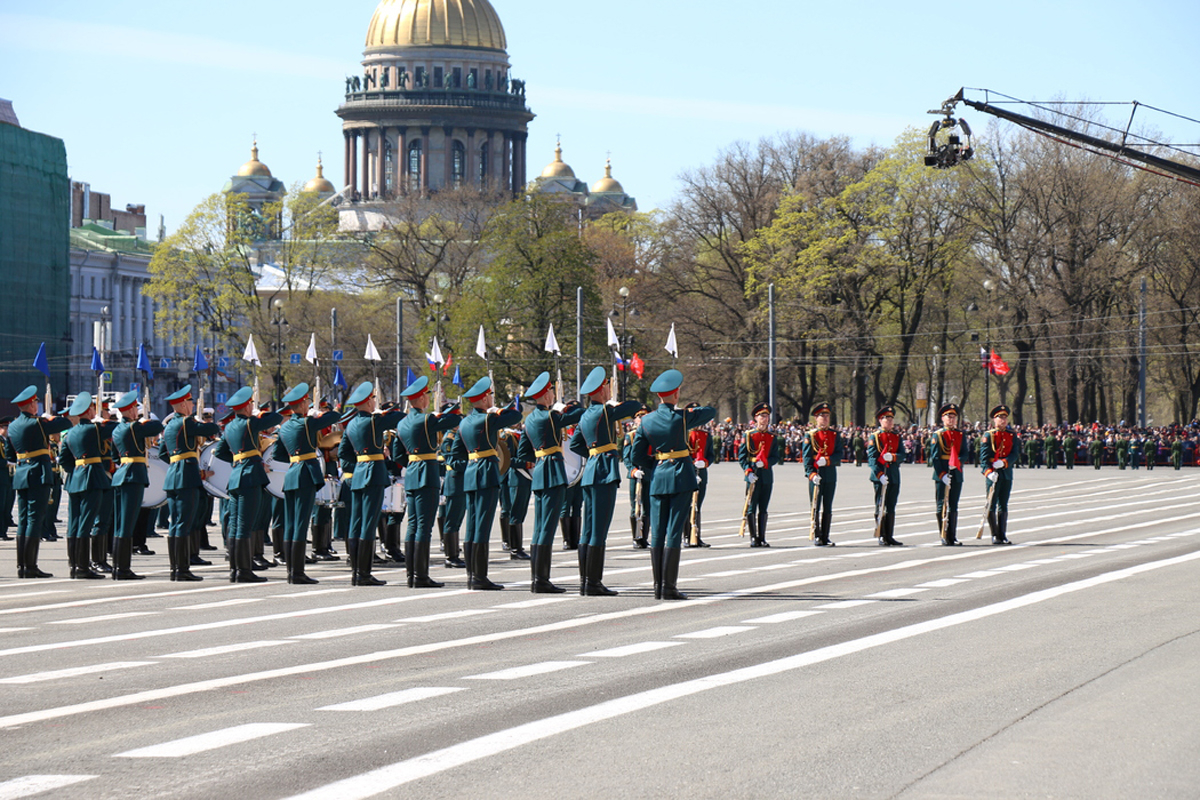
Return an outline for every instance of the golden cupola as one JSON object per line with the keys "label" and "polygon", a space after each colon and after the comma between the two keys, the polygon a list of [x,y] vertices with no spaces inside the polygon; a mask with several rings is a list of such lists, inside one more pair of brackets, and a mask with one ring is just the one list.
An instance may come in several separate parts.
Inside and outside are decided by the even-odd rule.
{"label": "golden cupola", "polygon": [[562,160],[562,152],[561,143],[558,143],[555,150],[555,158],[541,173],[541,178],[569,178],[573,179],[576,177],[572,168]]}
{"label": "golden cupola", "polygon": [[252,144],[251,159],[240,167],[236,176],[245,177],[251,177],[255,176],[268,177],[272,177],[271,171],[265,164],[259,161],[257,143],[256,138]]}
{"label": "golden cupola", "polygon": [[324,194],[336,192],[336,188],[323,175],[323,167],[320,155],[316,168],[316,175],[306,183],[302,190],[304,193],[313,193]]}
{"label": "golden cupola", "polygon": [[624,194],[624,190],[621,184],[612,177],[612,173],[611,160],[606,160],[605,177],[595,183],[590,190],[594,193],[619,193]]}
{"label": "golden cupola", "polygon": [[379,48],[438,47],[462,47],[506,51],[506,37],[498,15],[488,0],[381,0],[370,23],[366,39],[367,51]]}

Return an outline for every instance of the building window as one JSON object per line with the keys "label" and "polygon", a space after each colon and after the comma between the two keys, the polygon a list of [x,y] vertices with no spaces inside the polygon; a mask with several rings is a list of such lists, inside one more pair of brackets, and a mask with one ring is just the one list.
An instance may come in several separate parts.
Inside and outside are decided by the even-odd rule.
{"label": "building window", "polygon": [[397,88],[408,88],[406,67],[402,66],[397,68]]}
{"label": "building window", "polygon": [[384,146],[384,190],[385,194],[390,195],[394,192],[394,162],[395,162],[392,145],[390,140],[385,139]]}
{"label": "building window", "polygon": [[450,76],[450,81],[449,88],[462,88],[462,69],[456,66],[453,70],[452,76]]}
{"label": "building window", "polygon": [[409,191],[419,191],[421,187],[422,142],[418,139],[413,141],[409,146],[408,155]]}
{"label": "building window", "polygon": [[424,88],[424,84],[427,79],[427,72],[426,68],[422,66],[415,67],[415,77],[414,88]]}
{"label": "building window", "polygon": [[455,141],[452,146],[452,186],[455,188],[461,188],[465,179],[466,169],[466,153],[464,145],[461,142]]}
{"label": "building window", "polygon": [[93,275],[90,279],[90,288],[89,297],[94,299],[97,295],[96,294],[96,279]]}
{"label": "building window", "polygon": [[480,147],[478,165],[479,165],[478,184],[481,189],[485,189],[488,187],[489,153],[488,144],[485,143]]}
{"label": "building window", "polygon": [[443,67],[434,67],[434,73],[433,84],[435,88],[439,88],[443,87]]}

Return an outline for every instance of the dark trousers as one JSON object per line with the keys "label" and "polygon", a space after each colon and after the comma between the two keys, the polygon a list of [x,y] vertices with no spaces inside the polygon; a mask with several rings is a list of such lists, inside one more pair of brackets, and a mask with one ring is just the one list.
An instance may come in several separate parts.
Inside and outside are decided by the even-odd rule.
{"label": "dark trousers", "polygon": [[595,484],[583,487],[584,497],[584,519],[581,533],[580,544],[592,547],[604,547],[612,520],[619,484],[613,483]]}
{"label": "dark trousers", "polygon": [[436,484],[407,492],[409,523],[406,535],[406,541],[430,541],[432,531],[436,521],[438,506],[439,488]]}
{"label": "dark trousers", "polygon": [[463,539],[464,543],[486,546],[490,540],[490,535],[499,498],[499,491],[498,486],[480,490],[466,492],[467,504],[467,518],[466,533]]}
{"label": "dark trousers", "polygon": [[172,538],[185,537],[190,535],[194,520],[199,504],[200,488],[188,488],[190,489],[168,490],[167,508],[170,516],[170,524],[168,536]]}
{"label": "dark trousers", "polygon": [[682,544],[682,535],[690,516],[692,492],[682,492],[672,494],[652,496],[650,509],[651,523],[651,546],[654,550],[659,548],[678,549]]}
{"label": "dark trousers", "polygon": [[559,486],[546,489],[533,491],[535,515],[532,546],[551,546],[553,543],[561,513],[566,486]]}

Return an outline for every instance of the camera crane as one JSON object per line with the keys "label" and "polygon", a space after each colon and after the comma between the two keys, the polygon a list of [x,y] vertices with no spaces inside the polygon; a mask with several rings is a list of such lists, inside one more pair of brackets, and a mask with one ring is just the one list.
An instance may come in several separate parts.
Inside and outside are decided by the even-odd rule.
{"label": "camera crane", "polygon": [[[925,159],[926,166],[937,168],[949,168],[970,159],[974,153],[971,143],[971,132],[965,120],[954,116],[958,103],[1005,120],[1056,140],[1126,164],[1135,168],[1170,177],[1195,186],[1200,186],[1200,168],[1194,166],[1141,151],[1128,143],[1128,128],[1117,143],[1096,137],[1039,119],[1014,112],[985,101],[972,100],[965,97],[965,89],[960,89],[958,93],[943,102],[941,108],[927,113],[944,116],[934,123],[929,132],[929,152]],[[939,145],[936,134],[947,129],[952,129],[946,142]],[[962,141],[955,128],[960,129],[966,137],[966,143]],[[1134,101],[1134,109],[1141,105]]]}

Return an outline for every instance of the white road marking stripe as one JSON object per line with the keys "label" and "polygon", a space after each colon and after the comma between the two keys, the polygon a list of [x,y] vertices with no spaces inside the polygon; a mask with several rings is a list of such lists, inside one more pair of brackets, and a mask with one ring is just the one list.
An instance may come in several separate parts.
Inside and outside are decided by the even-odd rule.
{"label": "white road marking stripe", "polygon": [[1184,556],[1148,563],[1022,596],[991,605],[825,647],[766,663],[669,685],[499,731],[326,785],[296,796],[292,800],[357,800],[380,794],[416,780],[434,775],[547,738],[705,691],[787,672],[1032,605],[1064,595],[1160,568],[1200,559],[1199,551]]}
{"label": "white road marking stripe", "polygon": [[927,591],[922,587],[909,587],[907,588],[900,588],[887,590],[865,596],[868,598],[900,598]]}
{"label": "white road marking stripe", "polygon": [[582,658],[600,657],[605,658],[617,658],[649,652],[684,644],[683,642],[672,642],[648,641],[619,647],[578,654]]}
{"label": "white road marking stripe", "polygon": [[170,610],[205,610],[260,602],[267,598],[257,597],[249,597],[245,598],[236,598],[222,601],[179,607],[171,607]]}
{"label": "white road marking stripe", "polygon": [[717,572],[699,576],[699,578],[716,578],[727,577],[746,574],[755,570],[729,570],[727,571]]}
{"label": "white road marking stripe", "polygon": [[14,800],[53,790],[96,778],[98,775],[30,775],[17,778],[0,783],[0,800]]}
{"label": "white road marking stripe", "polygon": [[[353,588],[333,588],[289,593],[269,596],[271,598],[286,598],[309,597],[337,593],[351,592]],[[322,580],[327,580],[328,576],[322,576]]]}
{"label": "white road marking stripe", "polygon": [[240,590],[245,584],[221,585],[211,587],[140,594],[122,595],[59,603],[0,610],[0,615],[35,612],[66,608],[72,608],[135,599],[145,599],[176,596],[207,592]]}
{"label": "white road marking stripe", "polygon": [[157,745],[127,751],[113,756],[119,758],[178,758],[300,728],[310,726],[302,723],[252,723],[185,738]]}
{"label": "white road marking stripe", "polygon": [[919,584],[918,587],[923,588],[946,588],[955,585],[968,582],[968,580],[964,579],[949,578],[947,579],[942,579]]}
{"label": "white road marking stripe", "polygon": [[745,620],[745,624],[774,624],[781,623],[816,615],[822,614],[824,612],[813,610],[798,610],[794,611],[784,612],[753,619]]}
{"label": "white road marking stripe", "polygon": [[1119,550],[1130,549],[1138,547],[1138,545],[1133,543],[1129,543],[1125,544],[1117,544],[1109,546],[1105,549],[1110,550]]}
{"label": "white road marking stripe", "polygon": [[692,639],[705,639],[718,638],[742,632],[754,630],[756,628],[745,626],[721,626],[713,628],[677,635],[673,638]]}
{"label": "white road marking stripe", "polygon": [[837,601],[816,606],[813,607],[816,609],[821,609],[836,610],[852,608],[876,602],[875,600],[859,599],[849,600]]}
{"label": "white road marking stripe", "polygon": [[520,609],[531,608],[549,604],[553,604],[576,599],[578,595],[574,596],[568,596],[543,598],[521,601],[494,606],[495,609]]}
{"label": "white road marking stripe", "polygon": [[101,672],[107,672],[141,666],[152,666],[156,662],[141,661],[139,662],[115,662],[51,671],[29,674],[0,679],[0,684],[26,684],[80,676]]}
{"label": "white road marking stripe", "polygon": [[1011,572],[1018,571],[1035,567],[1038,565],[1031,562],[1024,562],[1016,564],[1003,566],[994,568],[994,570],[1002,572]]}
{"label": "white road marking stripe", "polygon": [[22,592],[0,595],[0,601],[12,599],[22,599],[39,596],[66,593],[66,590],[47,590],[45,591]]}
{"label": "white road marking stripe", "polygon": [[25,627],[15,627],[13,628],[0,628],[0,633],[10,633],[32,630],[35,628]]}
{"label": "white road marking stripe", "polygon": [[1061,560],[1068,559],[1066,560],[1073,559],[1087,558],[1092,557],[1093,553],[1069,553],[1058,556],[1057,559]]}
{"label": "white road marking stripe", "polygon": [[400,619],[395,621],[401,623],[416,623],[431,622],[470,617],[495,613],[495,609],[465,609],[460,611],[447,612],[417,617]]}
{"label": "white road marking stripe", "polygon": [[160,612],[127,612],[114,614],[83,618],[77,618],[51,621],[47,624],[66,625],[70,625],[94,623],[143,616],[156,615]]}
{"label": "white road marking stripe", "polygon": [[507,669],[488,673],[467,676],[463,678],[469,680],[514,680],[558,671],[592,663],[587,661],[549,661]]}
{"label": "white road marking stripe", "polygon": [[158,658],[198,658],[221,655],[229,653],[238,653],[248,650],[294,643],[287,640],[277,641],[258,641],[227,645],[174,653],[158,656]]}
{"label": "white road marking stripe", "polygon": [[294,639],[319,640],[392,629],[400,627],[398,624],[378,623],[376,624],[368,624],[347,628],[327,630],[298,635],[289,638]]}
{"label": "white road marking stripe", "polygon": [[1038,565],[1044,565],[1051,564],[1055,563],[1055,559],[1049,558],[1044,559],[1039,559],[1028,562],[1029,564]]}
{"label": "white road marking stripe", "polygon": [[448,694],[463,691],[463,687],[418,687],[368,698],[318,708],[317,711],[375,711]]}
{"label": "white road marking stripe", "polygon": [[789,563],[782,563],[778,564],[767,565],[755,568],[756,571],[765,571],[777,569],[786,568],[793,565]]}
{"label": "white road marking stripe", "polygon": [[1002,574],[1002,573],[992,570],[982,570],[955,576],[959,578],[970,579],[975,579],[994,576]]}

